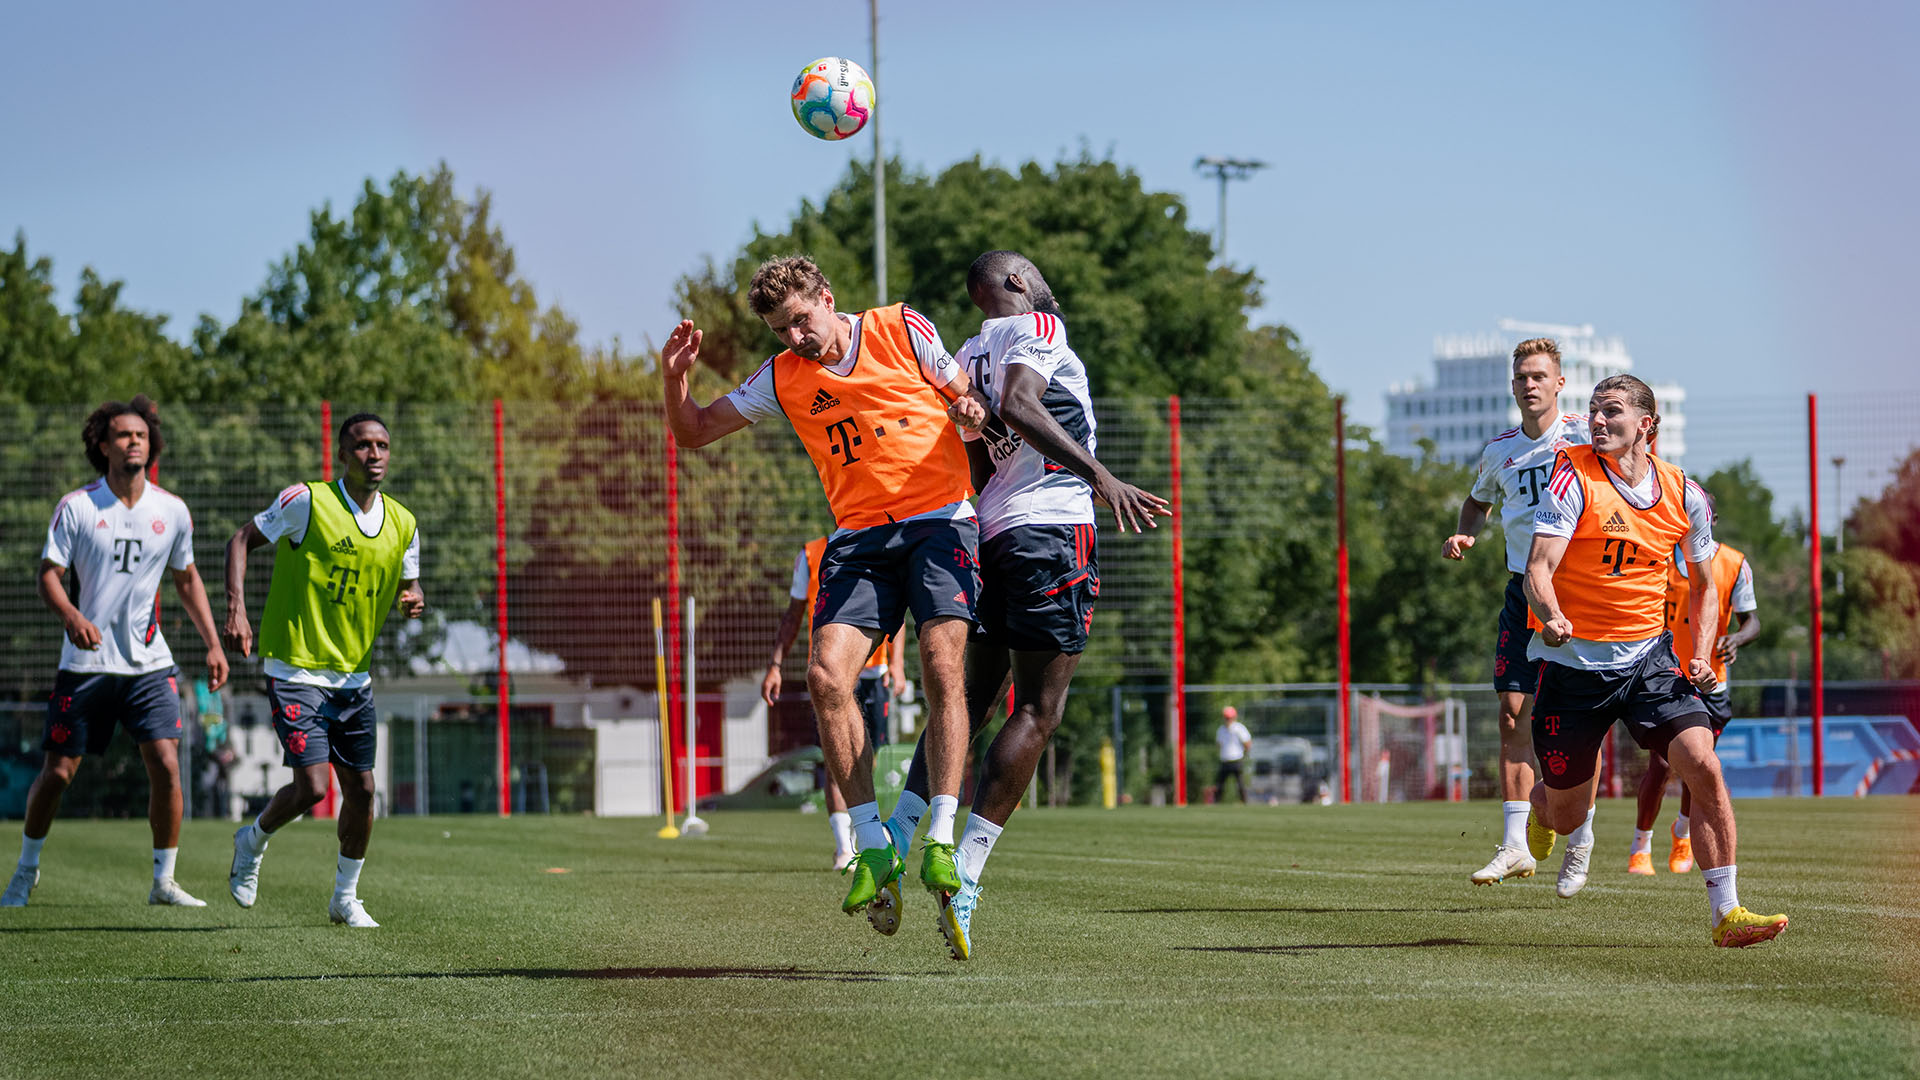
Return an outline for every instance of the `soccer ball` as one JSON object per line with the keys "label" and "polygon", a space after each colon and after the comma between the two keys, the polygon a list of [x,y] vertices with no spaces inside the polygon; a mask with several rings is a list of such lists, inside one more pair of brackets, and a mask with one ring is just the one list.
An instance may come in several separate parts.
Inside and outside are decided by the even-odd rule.
{"label": "soccer ball", "polygon": [[792,111],[801,127],[816,138],[832,141],[845,139],[859,132],[867,122],[874,104],[874,88],[866,71],[858,64],[845,58],[825,57],[808,64],[794,80],[791,95]]}

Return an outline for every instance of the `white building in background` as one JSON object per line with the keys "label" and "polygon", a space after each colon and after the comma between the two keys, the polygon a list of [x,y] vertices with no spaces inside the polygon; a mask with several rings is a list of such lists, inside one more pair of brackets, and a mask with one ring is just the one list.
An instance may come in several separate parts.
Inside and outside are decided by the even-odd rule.
{"label": "white building in background", "polygon": [[[1511,352],[1520,341],[1535,337],[1552,337],[1559,343],[1565,384],[1558,403],[1562,412],[1586,413],[1594,384],[1611,375],[1632,372],[1633,362],[1620,337],[1599,337],[1591,325],[1573,326],[1502,319],[1497,332],[1437,337],[1434,343],[1432,379],[1392,385],[1385,396],[1387,443],[1390,452],[1410,457],[1419,456],[1421,439],[1432,439],[1439,459],[1471,466],[1488,439],[1521,423],[1511,388]],[[1649,380],[1661,417],[1658,447],[1661,457],[1679,465],[1685,452],[1684,390],[1675,383]]]}

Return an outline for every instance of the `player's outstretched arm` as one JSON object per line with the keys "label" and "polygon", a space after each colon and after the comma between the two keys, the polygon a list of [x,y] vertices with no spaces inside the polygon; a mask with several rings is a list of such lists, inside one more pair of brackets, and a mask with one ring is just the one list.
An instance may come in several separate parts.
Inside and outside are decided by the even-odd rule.
{"label": "player's outstretched arm", "polygon": [[246,609],[244,589],[248,552],[269,542],[253,520],[248,520],[234,535],[226,545],[225,580],[227,611],[221,630],[221,638],[228,649],[239,652],[243,657],[251,655],[253,635]]}
{"label": "player's outstretched arm", "polygon": [[1026,365],[1012,364],[1008,366],[1000,414],[1003,421],[1038,451],[1093,486],[1094,496],[1110,506],[1121,531],[1141,532],[1145,528],[1157,528],[1156,516],[1171,516],[1169,505],[1163,498],[1117,479],[1059,425],[1040,399],[1047,386],[1047,378]]}
{"label": "player's outstretched arm", "polygon": [[1470,496],[1462,500],[1455,532],[1443,542],[1443,556],[1449,559],[1460,560],[1464,558],[1466,550],[1474,546],[1478,535],[1485,526],[1490,508],[1490,504],[1479,502]]}
{"label": "player's outstretched arm", "polygon": [[1565,554],[1569,542],[1567,538],[1535,533],[1530,550],[1524,584],[1524,591],[1530,608],[1543,625],[1542,636],[1548,646],[1559,647],[1573,637],[1573,626],[1560,609],[1553,584],[1553,576]]}
{"label": "player's outstretched arm", "polygon": [[172,574],[176,589],[191,620],[207,649],[205,661],[208,669],[209,690],[218,690],[228,679],[229,667],[210,608],[209,600],[197,567],[191,565]]}
{"label": "player's outstretched arm", "polygon": [[41,564],[37,585],[38,592],[44,603],[61,618],[66,637],[78,648],[90,651],[98,649],[102,639],[100,631],[71,603],[63,580],[67,568],[44,558]]}
{"label": "player's outstretched arm", "polygon": [[664,398],[667,420],[677,442],[689,448],[702,446],[747,427],[749,422],[730,401],[723,398],[704,408],[692,400],[689,389],[690,375],[697,361],[703,332],[695,328],[691,320],[683,320],[672,332],[661,351],[660,364],[664,385]]}

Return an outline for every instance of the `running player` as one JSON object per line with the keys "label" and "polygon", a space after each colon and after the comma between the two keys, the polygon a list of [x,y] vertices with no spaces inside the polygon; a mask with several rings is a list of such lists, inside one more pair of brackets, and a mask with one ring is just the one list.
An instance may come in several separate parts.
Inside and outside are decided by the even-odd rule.
{"label": "running player", "polygon": [[[1718,687],[1714,693],[1703,696],[1716,742],[1732,716],[1726,669],[1736,658],[1738,649],[1755,638],[1761,630],[1750,565],[1742,553],[1721,541],[1711,561],[1714,590],[1718,601],[1713,671]],[[1651,835],[1663,800],[1670,765],[1662,755],[1654,753],[1639,788],[1636,829],[1628,866],[1629,873],[1653,875],[1651,855]],[[1677,655],[1689,655],[1693,647],[1692,624],[1688,615],[1688,580],[1685,561],[1676,554],[1670,568],[1666,606],[1667,627],[1673,635]],[[1690,831],[1691,792],[1682,784],[1680,813],[1672,828],[1668,866],[1672,873],[1687,873],[1693,866]],[[1728,624],[1737,619],[1739,627],[1729,636]],[[1709,494],[1707,501],[1711,511],[1714,502]]]}
{"label": "running player", "polygon": [[[1491,885],[1506,879],[1533,876],[1537,863],[1527,844],[1528,794],[1535,781],[1529,719],[1539,666],[1526,657],[1532,636],[1522,582],[1533,534],[1533,520],[1557,452],[1588,441],[1586,417],[1558,411],[1558,396],[1564,386],[1559,349],[1553,339],[1535,338],[1520,342],[1512,352],[1512,391],[1522,417],[1521,426],[1497,434],[1483,448],[1473,488],[1461,504],[1456,532],[1443,543],[1443,556],[1459,561],[1474,546],[1495,501],[1501,505],[1509,577],[1498,622],[1493,684],[1499,700],[1500,768],[1504,828],[1491,861],[1469,877],[1474,884]],[[1573,839],[1563,863],[1558,888],[1568,897],[1584,886],[1592,839],[1590,824]]]}
{"label": "running player", "polygon": [[[165,446],[155,404],[143,393],[128,403],[109,401],[90,414],[81,431],[86,457],[101,477],[62,498],[52,516],[38,574],[38,594],[62,621],[66,638],[47,710],[43,767],[29,789],[20,859],[0,901],[0,907],[24,907],[39,878],[40,853],[63,796],[84,755],[104,752],[118,722],[134,738],[149,779],[149,819],[153,841],[150,904],[205,907],[174,881],[183,800],[177,753],[181,732],[177,668],[160,627],[159,592],[163,571],[171,570],[175,588],[207,649],[208,686],[217,690],[229,673],[193,553],[191,516],[185,502],[148,480],[147,472]],[[66,574],[74,571],[71,598]]]}
{"label": "running player", "polygon": [[[767,672],[763,678],[762,698],[770,709],[775,707],[782,688],[784,660],[801,627],[809,622],[818,591],[818,570],[829,538],[820,536],[804,545],[795,560],[789,592],[789,604],[779,624]],[[889,741],[889,718],[893,696],[904,686],[904,634],[895,634],[874,650],[860,674],[857,696],[870,744],[877,747]],[[835,849],[831,868],[842,871],[854,861],[851,818],[846,799],[829,775],[824,792]]]}
{"label": "running player", "polygon": [[252,907],[257,899],[259,869],[271,836],[282,826],[310,810],[328,793],[330,765],[341,786],[335,889],[329,904],[329,920],[358,928],[377,927],[356,892],[371,834],[377,723],[369,670],[373,644],[395,603],[408,618],[418,618],[426,608],[419,582],[419,538],[413,513],[381,490],[391,457],[387,423],[372,413],[359,413],[340,426],[338,458],[345,474],[336,482],[299,483],[282,490],[273,503],[240,528],[227,545],[227,617],[223,632],[230,646],[248,656],[255,644],[243,594],[247,555],[253,548],[274,544],[274,563],[259,641],[274,725],[295,780],[279,789],[254,822],[236,831],[228,890],[240,907]]}
{"label": "running player", "polygon": [[[1664,755],[1695,796],[1700,854],[1710,905],[1710,938],[1716,946],[1740,947],[1771,939],[1787,927],[1786,915],[1760,916],[1740,905],[1736,885],[1736,828],[1732,805],[1715,755],[1708,712],[1698,696],[1718,689],[1712,666],[1716,605],[1711,514],[1703,493],[1677,468],[1653,456],[1648,448],[1660,422],[1651,390],[1633,375],[1615,375],[1597,383],[1591,401],[1592,446],[1568,448],[1558,458],[1536,521],[1525,585],[1529,604],[1543,626],[1528,649],[1530,658],[1543,662],[1532,719],[1533,742],[1544,772],[1530,799],[1539,823],[1559,834],[1572,833],[1590,818],[1599,744],[1617,720],[1642,748]],[[1677,545],[1690,570],[1687,616],[1698,631],[1683,669],[1664,621],[1668,568]]]}
{"label": "running player", "polygon": [[[982,869],[1063,716],[1070,681],[1087,642],[1099,586],[1094,501],[1111,507],[1118,528],[1138,532],[1171,512],[1165,500],[1118,480],[1095,457],[1095,424],[1085,366],[1068,344],[1066,327],[1050,289],[1033,263],[1015,251],[990,251],[976,258],[968,274],[968,293],[987,319],[959,353],[976,390],[952,408],[968,434],[980,495],[982,589],[979,623],[969,647],[967,696],[972,730],[980,730],[1012,674],[1016,707],[987,750],[973,805],[960,841],[960,890],[940,897],[940,928],[956,960],[971,956],[970,923],[980,898]],[[925,772],[917,758],[909,771],[908,792],[917,791]]]}
{"label": "running player", "polygon": [[669,335],[660,360],[668,422],[681,446],[700,447],[764,419],[783,418],[790,423],[816,467],[837,525],[822,554],[807,676],[829,774],[848,798],[857,851],[844,912],[866,911],[873,928],[889,935],[898,928],[901,858],[878,814],[872,779],[872,753],[856,698],[860,671],[880,641],[899,630],[909,608],[917,623],[929,715],[921,749],[929,755],[934,793],[919,877],[928,889],[950,895],[962,886],[954,862],[953,831],[967,742],[963,660],[978,591],[977,536],[966,453],[946,412],[948,402],[969,384],[926,317],[899,303],[853,315],[837,313],[828,280],[810,260],[796,256],[771,260],[757,269],[749,285],[748,305],[787,346],[732,392],[704,407],[690,399],[688,384],[703,335],[688,319]]}

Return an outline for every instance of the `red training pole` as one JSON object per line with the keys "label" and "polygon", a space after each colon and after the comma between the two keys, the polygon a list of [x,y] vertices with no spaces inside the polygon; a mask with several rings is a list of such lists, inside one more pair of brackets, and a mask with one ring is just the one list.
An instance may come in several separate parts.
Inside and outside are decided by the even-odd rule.
{"label": "red training pole", "polygon": [[680,691],[681,653],[681,583],[677,444],[670,429],[666,432],[667,570],[666,639],[668,677],[669,721],[681,715]]}
{"label": "red training pole", "polygon": [[[322,456],[321,469],[323,482],[330,483],[334,480],[333,467],[333,446],[332,413],[330,400],[323,400],[320,404],[321,446]],[[328,789],[318,813],[320,817],[333,818],[336,814],[336,797],[334,772],[328,769]]]}
{"label": "red training pole", "polygon": [[1335,428],[1337,580],[1337,633],[1339,700],[1341,801],[1351,802],[1350,748],[1351,739],[1351,647],[1349,569],[1346,512],[1346,492],[1344,442],[1344,396],[1336,398]]}
{"label": "red training pole", "polygon": [[1820,527],[1819,466],[1817,411],[1817,394],[1808,393],[1808,409],[1810,570],[1811,706],[1812,750],[1812,794],[1817,797],[1824,794],[1824,741],[1823,737],[1824,691],[1822,595],[1822,536]]}
{"label": "red training pole", "polygon": [[1169,397],[1170,441],[1170,466],[1172,549],[1172,603],[1173,609],[1171,715],[1169,727],[1174,773],[1175,805],[1187,805],[1186,750],[1186,718],[1185,699],[1186,665],[1184,603],[1184,560],[1180,398],[1174,395]]}
{"label": "red training pole", "polygon": [[493,404],[496,566],[496,611],[498,664],[497,679],[497,718],[499,815],[506,818],[511,812],[510,784],[511,758],[509,710],[510,699],[507,562],[506,506],[503,405],[497,397]]}

